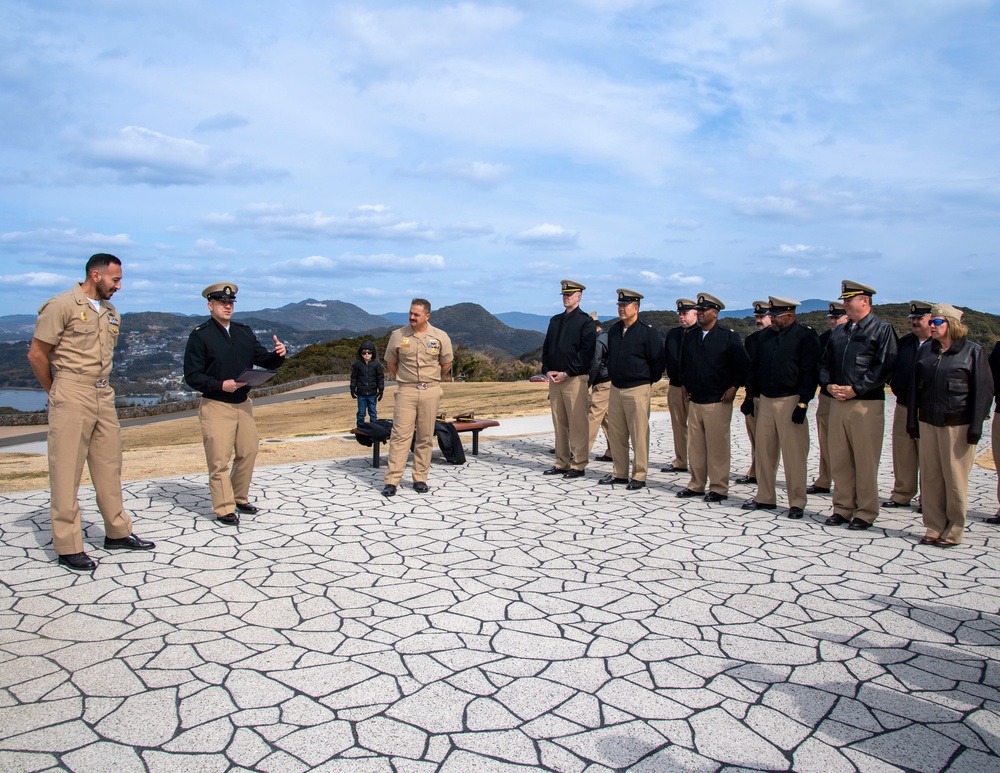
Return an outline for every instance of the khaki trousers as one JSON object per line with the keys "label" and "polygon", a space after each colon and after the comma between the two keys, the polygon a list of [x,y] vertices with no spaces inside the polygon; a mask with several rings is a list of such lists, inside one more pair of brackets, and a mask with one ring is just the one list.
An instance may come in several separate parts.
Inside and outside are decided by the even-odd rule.
{"label": "khaki trousers", "polygon": [[753,416],[744,416],[747,434],[750,442],[751,458],[751,462],[746,474],[749,477],[757,477],[756,468],[756,456],[757,452],[756,447],[756,431],[758,420],[758,414],[760,402],[760,398],[753,398],[754,412]]}
{"label": "khaki trousers", "polygon": [[606,445],[604,455],[611,456],[609,434],[608,411],[611,387],[611,382],[607,381],[592,387],[590,393],[588,412],[588,428],[589,432],[588,445],[588,455],[593,449],[599,431],[602,427],[605,433]]}
{"label": "khaki trousers", "polygon": [[103,518],[106,536],[115,539],[129,536],[132,532],[132,519],[123,507],[121,484],[122,453],[119,424],[114,405],[114,392],[110,387],[95,388],[96,378],[82,379],[76,376],[57,373],[48,397],[48,459],[50,482],[50,509],[53,547],[59,556],[84,552],[78,492],[85,461],[94,486],[97,504]]}
{"label": "khaki trousers", "polygon": [[998,477],[997,488],[998,509],[996,515],[1000,517],[1000,405],[995,405],[992,426],[991,448],[993,460]]}
{"label": "khaki trousers", "polygon": [[971,470],[975,460],[977,446],[969,444],[966,439],[969,425],[938,427],[920,421],[920,451],[921,501],[924,523],[928,536],[941,538],[954,543],[961,543],[964,535],[967,507],[968,484]]}
{"label": "khaki trousers", "polygon": [[919,451],[919,440],[911,439],[906,431],[907,413],[907,406],[897,403],[894,410],[892,429],[892,451],[894,482],[894,487],[890,496],[891,500],[901,505],[908,505],[918,491]]}
{"label": "khaki trousers", "polygon": [[674,458],[671,464],[676,468],[688,469],[688,459],[687,455],[689,403],[683,399],[682,387],[671,384],[668,389],[668,406],[673,440]]}
{"label": "khaki trousers", "polygon": [[617,478],[629,478],[629,444],[631,440],[633,455],[631,480],[646,481],[648,466],[650,399],[651,385],[646,384],[630,388],[620,389],[612,386],[608,413],[609,421],[609,442],[613,464],[613,476]]}
{"label": "khaki trousers", "polygon": [[[259,438],[252,411],[252,400],[248,399],[238,404],[203,398],[199,410],[199,418],[209,474],[209,485],[214,514],[221,516],[234,513],[236,504],[248,503],[248,494],[259,445]],[[232,459],[232,468],[230,472],[229,466]]]}
{"label": "khaki trousers", "polygon": [[816,422],[819,453],[818,473],[813,485],[827,489],[831,489],[832,479],[829,460],[828,433],[830,409],[833,398],[821,393],[818,397],[816,416]]}
{"label": "khaki trousers", "polygon": [[398,486],[405,468],[412,442],[413,448],[413,460],[411,475],[413,483],[426,482],[431,462],[435,437],[435,423],[443,391],[439,384],[429,383],[426,389],[418,389],[415,384],[399,384],[394,397],[393,426],[390,438],[387,469],[384,478],[384,484]]}
{"label": "khaki trousers", "polygon": [[588,376],[583,374],[568,378],[560,383],[549,382],[549,402],[555,433],[556,467],[563,470],[573,469],[582,470],[586,468],[589,456],[589,428],[588,413],[589,409]]}
{"label": "khaki trousers", "polygon": [[758,487],[755,498],[758,503],[776,504],[776,476],[780,457],[785,473],[786,491],[789,507],[805,508],[807,498],[807,462],[809,450],[809,432],[807,423],[796,424],[790,420],[799,400],[798,395],[776,398],[760,397],[756,408],[757,466]]}
{"label": "khaki trousers", "polygon": [[710,490],[724,496],[728,496],[729,480],[731,465],[731,438],[730,429],[733,407],[732,403],[699,404],[691,402],[689,406],[688,431],[688,455],[690,478],[687,488],[700,493],[704,493],[706,485],[710,483]]}
{"label": "khaki trousers", "polygon": [[856,517],[872,524],[879,514],[879,500],[877,479],[884,432],[884,401],[854,399],[847,401],[832,400],[829,422],[829,448],[833,485],[833,511],[849,520]]}

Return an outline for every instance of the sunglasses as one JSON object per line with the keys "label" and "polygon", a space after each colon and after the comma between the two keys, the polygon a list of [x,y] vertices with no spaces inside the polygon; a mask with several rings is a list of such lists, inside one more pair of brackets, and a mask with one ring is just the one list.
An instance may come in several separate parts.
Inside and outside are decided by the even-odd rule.
{"label": "sunglasses", "polygon": [[935,326],[940,326],[946,324],[947,320],[943,318],[933,318],[928,321],[928,325]]}

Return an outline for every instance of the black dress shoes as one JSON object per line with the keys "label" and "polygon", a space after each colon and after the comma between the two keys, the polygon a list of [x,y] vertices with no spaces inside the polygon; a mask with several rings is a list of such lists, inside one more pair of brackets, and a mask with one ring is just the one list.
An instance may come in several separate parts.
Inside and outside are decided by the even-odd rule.
{"label": "black dress shoes", "polygon": [[626,484],[626,490],[638,490],[646,486],[646,482],[633,479]]}
{"label": "black dress shoes", "polygon": [[238,514],[234,513],[229,514],[220,516],[217,517],[217,521],[223,524],[228,525],[238,525],[240,521]]}
{"label": "black dress shoes", "polygon": [[246,503],[236,503],[236,509],[242,513],[254,515],[260,512],[260,508],[248,502]]}
{"label": "black dress shoes", "polygon": [[675,494],[677,498],[687,498],[699,496],[703,496],[704,492],[697,492],[692,490],[688,488],[685,488]]}
{"label": "black dress shoes", "polygon": [[741,509],[746,510],[758,510],[762,509],[769,510],[773,510],[777,508],[777,504],[759,503],[752,499],[745,501],[741,506]]}
{"label": "black dress shoes", "polygon": [[786,515],[790,519],[802,519],[804,515],[804,511],[803,508],[795,507],[790,507]]}
{"label": "black dress shoes", "polygon": [[993,525],[1000,525],[1000,515],[995,516],[991,517],[985,519],[985,523]]}
{"label": "black dress shoes", "polygon": [[661,472],[670,473],[679,473],[688,472],[688,468],[680,467],[671,464],[666,467],[660,469]]}
{"label": "black dress shoes", "polygon": [[815,484],[811,484],[806,488],[807,494],[826,494],[831,492],[831,488],[819,486]]}
{"label": "black dress shoes", "polygon": [[396,493],[396,486],[391,484],[386,484],[383,488],[381,492],[382,496],[387,497],[393,497]]}
{"label": "black dress shoes", "polygon": [[907,507],[909,504],[902,504],[890,499],[881,502],[880,505],[883,508],[889,508],[887,509]]}
{"label": "black dress shoes", "polygon": [[96,569],[97,563],[83,552],[72,554],[62,554],[58,556],[58,564],[75,571],[92,571]]}
{"label": "black dress shoes", "polygon": [[847,523],[848,519],[841,515],[836,513],[832,514],[832,515],[825,519],[824,524],[833,526],[840,525]]}
{"label": "black dress shoes", "polygon": [[111,538],[105,537],[104,546],[105,550],[152,550],[155,546],[154,542],[138,538],[136,535],[132,534],[123,538]]}
{"label": "black dress shoes", "polygon": [[710,491],[703,496],[703,501],[711,503],[720,502],[728,499],[728,496],[720,494],[716,492]]}
{"label": "black dress shoes", "polygon": [[427,483],[422,481],[418,481],[413,483],[413,488],[416,492],[421,494],[429,492],[429,487]]}
{"label": "black dress shoes", "polygon": [[542,472],[545,475],[557,475],[555,474],[563,475],[569,471],[566,469],[562,469],[554,466]]}
{"label": "black dress shoes", "polygon": [[613,460],[611,456],[605,454],[595,457],[595,461],[608,462],[612,462]]}
{"label": "black dress shoes", "polygon": [[866,530],[872,526],[872,524],[863,520],[859,518],[855,517],[850,522],[847,528],[850,530]]}
{"label": "black dress shoes", "polygon": [[758,482],[756,477],[744,475],[737,478],[733,481],[737,484],[757,484]]}
{"label": "black dress shoes", "polygon": [[623,484],[627,484],[629,481],[625,478],[617,478],[610,474],[601,478],[598,482],[600,485]]}
{"label": "black dress shoes", "polygon": [[586,474],[584,470],[571,469],[564,472],[563,477],[567,479],[573,479],[582,477]]}

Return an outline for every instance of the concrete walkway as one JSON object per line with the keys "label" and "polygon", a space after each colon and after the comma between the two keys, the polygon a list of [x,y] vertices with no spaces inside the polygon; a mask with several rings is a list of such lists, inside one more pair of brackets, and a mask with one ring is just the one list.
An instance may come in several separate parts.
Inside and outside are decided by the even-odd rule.
{"label": "concrete walkway", "polygon": [[[383,476],[360,446],[358,458],[259,469],[252,489],[264,511],[232,530],[215,524],[203,475],[127,483],[125,501],[136,517],[136,532],[159,543],[149,554],[106,553],[91,488],[82,492],[88,551],[101,563],[93,576],[69,573],[52,560],[46,490],[0,496],[0,771],[220,771],[387,773],[557,771],[569,773],[772,770],[1000,772],[1000,529],[981,522],[996,511],[994,472],[973,469],[967,544],[955,551],[916,545],[923,528],[913,509],[885,511],[869,532],[823,526],[830,497],[814,497],[802,522],[738,509],[753,487],[733,485],[728,502],[710,504],[673,497],[687,480],[653,471],[648,488],[635,492],[595,484],[611,465],[592,463],[584,479],[566,481],[540,475],[552,462],[548,434],[514,438],[483,437],[480,456],[457,468],[436,458],[427,496],[412,491],[408,472],[395,499],[379,496]],[[664,414],[652,421],[653,470],[671,460],[670,424]],[[733,476],[744,473],[750,453],[739,413],[733,421]],[[884,495],[892,488],[888,441],[880,474]]]}

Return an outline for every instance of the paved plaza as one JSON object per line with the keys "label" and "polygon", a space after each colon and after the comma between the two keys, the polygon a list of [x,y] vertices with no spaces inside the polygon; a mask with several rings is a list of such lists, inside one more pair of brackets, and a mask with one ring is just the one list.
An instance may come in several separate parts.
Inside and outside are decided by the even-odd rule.
{"label": "paved plaza", "polygon": [[[360,445],[356,458],[257,469],[252,493],[263,510],[234,530],[215,523],[204,474],[130,482],[125,493],[139,536],[157,541],[154,553],[106,552],[92,488],[81,489],[87,550],[100,564],[93,576],[57,567],[51,550],[47,490],[0,496],[0,770],[110,773],[216,771],[387,773],[556,771],[574,773],[766,770],[827,773],[843,771],[1000,772],[1000,528],[982,522],[996,511],[994,471],[973,469],[967,542],[953,551],[915,544],[924,531],[914,509],[886,510],[868,532],[822,525],[831,512],[829,496],[812,497],[802,521],[738,508],[754,488],[732,485],[727,503],[675,499],[686,478],[657,472],[672,459],[670,420],[657,413],[652,423],[651,476],[643,491],[596,484],[611,465],[592,462],[585,478],[566,481],[540,475],[553,459],[551,424],[534,420],[535,435],[482,437],[481,453],[463,466],[449,466],[436,452],[426,496],[413,492],[408,471],[395,498],[380,497],[383,476]],[[733,477],[745,472],[750,452],[739,412],[733,420]],[[883,496],[893,487],[887,438],[880,475]],[[504,420],[501,434],[533,423]]]}

